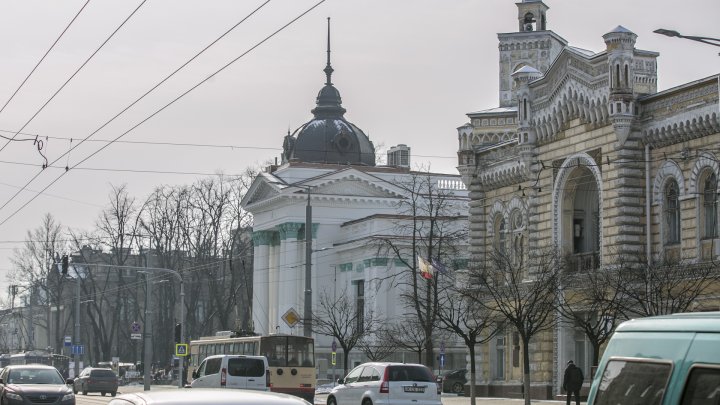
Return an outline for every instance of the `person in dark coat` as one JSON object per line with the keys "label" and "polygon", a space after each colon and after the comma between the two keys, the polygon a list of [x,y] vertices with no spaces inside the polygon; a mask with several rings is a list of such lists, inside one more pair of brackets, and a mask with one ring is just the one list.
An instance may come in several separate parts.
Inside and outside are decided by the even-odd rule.
{"label": "person in dark coat", "polygon": [[580,405],[580,390],[584,380],[584,376],[581,369],[575,365],[571,359],[567,364],[564,375],[563,382],[563,389],[566,393],[566,404],[570,405],[571,399],[571,395],[575,394],[576,404]]}

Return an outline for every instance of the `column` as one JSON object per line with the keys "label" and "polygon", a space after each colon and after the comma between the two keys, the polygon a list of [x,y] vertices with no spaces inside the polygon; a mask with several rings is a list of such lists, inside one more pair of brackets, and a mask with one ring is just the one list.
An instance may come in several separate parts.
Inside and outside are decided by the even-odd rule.
{"label": "column", "polygon": [[282,317],[291,307],[302,317],[302,307],[297,307],[299,300],[299,295],[303,291],[298,289],[298,275],[305,262],[303,257],[298,255],[298,235],[303,223],[284,223],[279,226],[280,232],[280,245],[277,288],[277,296],[278,308],[277,317],[280,332],[290,333],[291,330],[286,323],[282,321]]}
{"label": "column", "polygon": [[272,232],[267,230],[257,231],[252,234],[254,249],[253,278],[253,297],[252,316],[255,332],[264,335],[269,334],[269,287],[269,274],[270,270],[269,261],[269,246],[271,242]]}

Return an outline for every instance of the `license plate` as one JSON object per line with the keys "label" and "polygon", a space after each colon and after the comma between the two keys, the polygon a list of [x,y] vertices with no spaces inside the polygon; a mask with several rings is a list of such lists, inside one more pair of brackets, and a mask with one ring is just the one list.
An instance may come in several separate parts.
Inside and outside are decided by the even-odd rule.
{"label": "license plate", "polygon": [[424,393],[426,387],[424,386],[404,386],[404,392],[413,393]]}

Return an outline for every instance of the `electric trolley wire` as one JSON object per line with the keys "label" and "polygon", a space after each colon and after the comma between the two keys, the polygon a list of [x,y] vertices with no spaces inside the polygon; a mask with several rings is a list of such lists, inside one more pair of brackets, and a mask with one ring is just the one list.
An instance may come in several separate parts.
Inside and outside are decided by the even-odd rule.
{"label": "electric trolley wire", "polygon": [[[327,0],[320,0],[311,7],[278,29],[232,60],[169,102],[118,136],[110,142],[84,158],[74,165],[71,170],[93,157],[116,141],[137,128],[163,111],[185,96],[211,79],[232,65],[246,55],[276,35],[326,1]],[[6,218],[0,222],[0,226],[3,225],[31,202],[62,178],[68,171],[65,171],[29,200],[23,204]],[[19,191],[0,208],[0,211],[21,192]],[[25,187],[37,177],[37,175],[27,183]],[[65,155],[61,155],[58,159],[62,158]]]}
{"label": "electric trolley wire", "polygon": [[73,78],[79,74],[79,73],[90,61],[120,30],[137,12],[145,3],[148,0],[143,0],[122,22],[101,44],[75,71],[55,92],[31,117],[13,136],[13,137],[9,140],[0,148],[1,153],[13,139],[33,121],[56,96],[66,87]]}
{"label": "electric trolley wire", "polygon": [[[7,106],[13,99],[25,84],[51,51],[60,40],[86,7],[89,4],[90,0],[87,0],[80,9],[75,15],[53,43],[44,54],[26,77],[10,97],[0,109],[1,114]],[[13,140],[12,139],[8,141],[8,143]]]}

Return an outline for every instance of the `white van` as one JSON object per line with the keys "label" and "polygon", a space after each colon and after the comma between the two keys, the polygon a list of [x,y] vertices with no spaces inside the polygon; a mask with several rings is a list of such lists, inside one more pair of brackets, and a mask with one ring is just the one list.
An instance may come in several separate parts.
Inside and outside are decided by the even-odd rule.
{"label": "white van", "polygon": [[227,388],[246,389],[266,391],[270,391],[270,373],[267,358],[263,356],[229,355],[213,355],[204,359],[198,368],[194,371],[192,376],[193,380],[190,385],[193,388]]}

